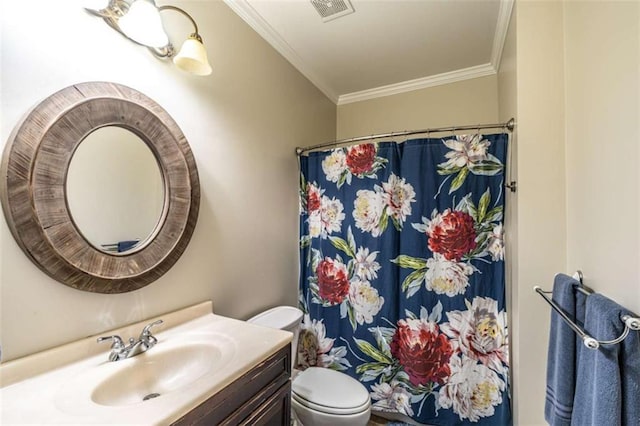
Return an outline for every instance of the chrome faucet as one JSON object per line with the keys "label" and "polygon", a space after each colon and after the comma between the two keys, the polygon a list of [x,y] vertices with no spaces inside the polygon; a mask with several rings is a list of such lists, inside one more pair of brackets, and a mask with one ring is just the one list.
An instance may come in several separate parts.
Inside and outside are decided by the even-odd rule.
{"label": "chrome faucet", "polygon": [[130,338],[128,345],[125,345],[121,337],[116,335],[99,337],[97,340],[98,343],[106,341],[112,341],[111,351],[109,355],[109,361],[117,361],[133,357],[149,350],[158,342],[155,336],[152,335],[151,328],[156,325],[162,324],[163,320],[157,320],[145,326],[142,331],[138,339]]}

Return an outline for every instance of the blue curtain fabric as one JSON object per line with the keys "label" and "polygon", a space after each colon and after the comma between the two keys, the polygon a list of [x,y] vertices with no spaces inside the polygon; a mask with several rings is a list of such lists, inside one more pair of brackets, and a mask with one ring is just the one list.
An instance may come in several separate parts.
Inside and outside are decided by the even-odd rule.
{"label": "blue curtain fabric", "polygon": [[301,156],[300,285],[300,307],[305,313],[298,350],[299,367],[320,366],[344,372],[361,381],[369,390],[374,410],[404,414],[421,423],[436,425],[511,425],[508,385],[508,334],[506,321],[503,228],[505,162],[508,134],[475,134],[439,138],[364,144]]}

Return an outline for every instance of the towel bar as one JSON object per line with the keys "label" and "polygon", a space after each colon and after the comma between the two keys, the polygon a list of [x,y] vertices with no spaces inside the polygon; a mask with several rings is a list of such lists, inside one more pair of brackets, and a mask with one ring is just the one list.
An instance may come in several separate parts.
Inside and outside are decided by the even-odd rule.
{"label": "towel bar", "polygon": [[[631,330],[640,330],[640,318],[633,317],[629,315],[622,316],[621,319],[625,324],[625,328],[622,334],[616,339],[605,341],[600,341],[588,335],[585,331],[572,321],[554,301],[546,295],[548,294],[552,294],[552,291],[546,291],[535,285],[534,290],[543,297],[544,300],[558,313],[571,329],[581,337],[585,346],[591,349],[597,349],[602,345],[611,345],[619,343],[626,338]],[[575,289],[588,296],[592,292],[580,285],[575,285]]]}

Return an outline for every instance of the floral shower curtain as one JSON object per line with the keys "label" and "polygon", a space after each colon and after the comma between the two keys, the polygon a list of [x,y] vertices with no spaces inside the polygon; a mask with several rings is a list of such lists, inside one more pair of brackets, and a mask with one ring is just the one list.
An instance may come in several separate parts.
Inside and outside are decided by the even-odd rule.
{"label": "floral shower curtain", "polygon": [[504,178],[508,134],[482,135],[478,133],[434,139],[416,139],[400,143],[390,142],[364,144],[301,156],[301,199],[300,243],[301,253],[300,306],[305,313],[298,351],[298,362],[302,368],[313,365],[337,369],[361,381],[369,390],[374,410],[404,414],[421,423],[436,425],[511,425],[508,385],[508,341],[505,304],[504,250],[503,240]]}

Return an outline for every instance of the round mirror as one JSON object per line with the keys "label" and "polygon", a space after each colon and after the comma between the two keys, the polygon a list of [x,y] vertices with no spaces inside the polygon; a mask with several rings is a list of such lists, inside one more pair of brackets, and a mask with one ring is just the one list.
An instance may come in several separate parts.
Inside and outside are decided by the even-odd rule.
{"label": "round mirror", "polygon": [[72,85],[51,95],[35,107],[16,128],[5,148],[0,169],[0,197],[8,226],[21,249],[43,271],[61,283],[80,290],[103,293],[120,293],[136,290],[156,280],[172,267],[184,251],[194,231],[199,209],[200,193],[196,163],[187,141],[177,124],[161,106],[140,92],[117,83],[89,82]]}
{"label": "round mirror", "polygon": [[124,128],[116,126],[105,126],[90,133],[78,146],[71,159],[68,169],[66,186],[68,207],[72,218],[78,230],[94,248],[107,252],[117,254],[128,254],[144,246],[145,241],[152,235],[162,216],[165,198],[163,177],[156,158],[146,143],[134,133]]}

